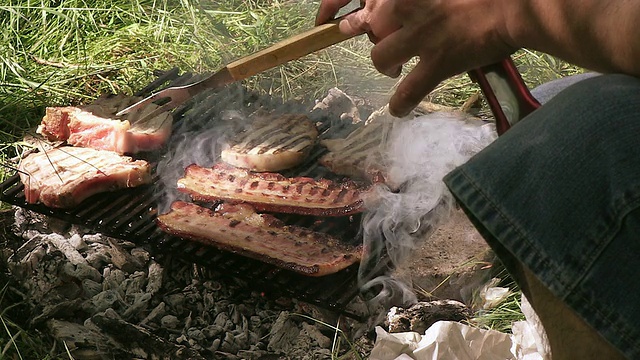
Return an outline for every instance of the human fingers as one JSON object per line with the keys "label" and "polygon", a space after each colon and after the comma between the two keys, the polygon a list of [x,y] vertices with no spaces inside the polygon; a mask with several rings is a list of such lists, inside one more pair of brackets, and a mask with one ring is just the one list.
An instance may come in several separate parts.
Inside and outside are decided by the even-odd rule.
{"label": "human fingers", "polygon": [[394,0],[368,0],[363,3],[363,7],[346,15],[343,16],[339,26],[342,33],[355,36],[360,34],[367,33],[368,37],[373,43],[377,43],[381,39],[387,36],[400,28],[402,23],[393,13]]}
{"label": "human fingers", "polygon": [[392,116],[401,117],[408,115],[439,83],[445,79],[440,73],[435,71],[426,61],[420,60],[418,63],[400,83],[389,101],[389,110]]}
{"label": "human fingers", "polygon": [[366,10],[361,10],[345,15],[339,24],[339,28],[342,33],[349,35],[359,35],[365,33],[369,33],[369,37],[373,43],[376,36],[371,32],[371,28],[368,23],[368,14]]}
{"label": "human fingers", "polygon": [[413,56],[417,55],[417,47],[414,41],[409,38],[407,32],[401,29],[382,39],[371,49],[371,58],[374,65],[379,72],[393,78],[399,76],[403,65],[410,60]]}
{"label": "human fingers", "polygon": [[323,24],[332,19],[333,19],[340,9],[345,6],[351,2],[351,0],[322,0],[317,13],[315,21],[316,26]]}

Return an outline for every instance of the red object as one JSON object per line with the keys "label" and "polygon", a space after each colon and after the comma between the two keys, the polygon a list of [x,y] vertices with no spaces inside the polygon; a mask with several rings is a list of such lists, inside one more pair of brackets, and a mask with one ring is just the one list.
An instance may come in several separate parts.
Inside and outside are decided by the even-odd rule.
{"label": "red object", "polygon": [[473,81],[478,83],[486,99],[495,118],[498,135],[501,135],[517,122],[535,110],[540,107],[540,103],[532,96],[510,56],[499,63],[489,65],[470,71],[469,74]]}

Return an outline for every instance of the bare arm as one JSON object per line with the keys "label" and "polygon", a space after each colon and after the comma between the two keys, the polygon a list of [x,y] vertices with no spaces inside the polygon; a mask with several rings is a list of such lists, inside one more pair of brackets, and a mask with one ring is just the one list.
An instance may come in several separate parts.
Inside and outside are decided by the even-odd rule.
{"label": "bare arm", "polygon": [[[520,48],[528,48],[548,53],[580,66],[602,72],[620,72],[640,76],[640,24],[636,24],[640,16],[640,2],[632,0],[373,0],[367,0],[364,9],[348,16],[339,26],[343,32],[356,34],[367,32],[376,44],[371,52],[372,61],[379,71],[390,76],[398,76],[398,68],[417,55],[420,60],[403,80],[389,102],[392,115],[404,116],[441,81],[456,74],[498,61]],[[331,18],[349,0],[323,0],[317,15],[317,22],[322,23]]]}
{"label": "bare arm", "polygon": [[525,0],[506,17],[507,29],[513,45],[519,48],[528,48],[548,53],[583,67],[602,72],[620,72],[632,75],[640,76],[640,2],[631,0],[554,0]]}

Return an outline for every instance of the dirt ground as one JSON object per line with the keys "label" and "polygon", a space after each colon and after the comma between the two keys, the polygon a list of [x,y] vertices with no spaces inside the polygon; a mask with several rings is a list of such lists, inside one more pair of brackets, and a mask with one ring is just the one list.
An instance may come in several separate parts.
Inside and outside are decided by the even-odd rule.
{"label": "dirt ground", "polygon": [[440,227],[414,251],[411,258],[397,271],[398,275],[405,279],[411,279],[414,288],[427,299],[453,299],[471,305],[473,292],[490,279],[492,266],[493,254],[488,246],[461,210],[456,210],[449,221]]}

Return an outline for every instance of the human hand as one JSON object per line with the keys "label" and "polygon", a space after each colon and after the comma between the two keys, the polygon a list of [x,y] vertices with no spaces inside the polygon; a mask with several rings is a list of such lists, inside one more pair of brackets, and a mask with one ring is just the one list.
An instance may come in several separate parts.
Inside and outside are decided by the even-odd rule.
{"label": "human hand", "polygon": [[[414,57],[418,57],[419,61],[400,83],[389,101],[389,111],[395,116],[405,116],[432,90],[442,81],[457,74],[502,60],[518,49],[508,35],[507,22],[514,13],[514,6],[508,5],[519,1],[509,0],[366,0],[363,8],[346,16],[340,23],[340,31],[352,35],[367,33],[375,45],[371,52],[372,61],[377,70],[386,75],[396,77],[400,75],[401,67]],[[321,24],[331,19],[350,0],[322,0],[315,22]]]}

